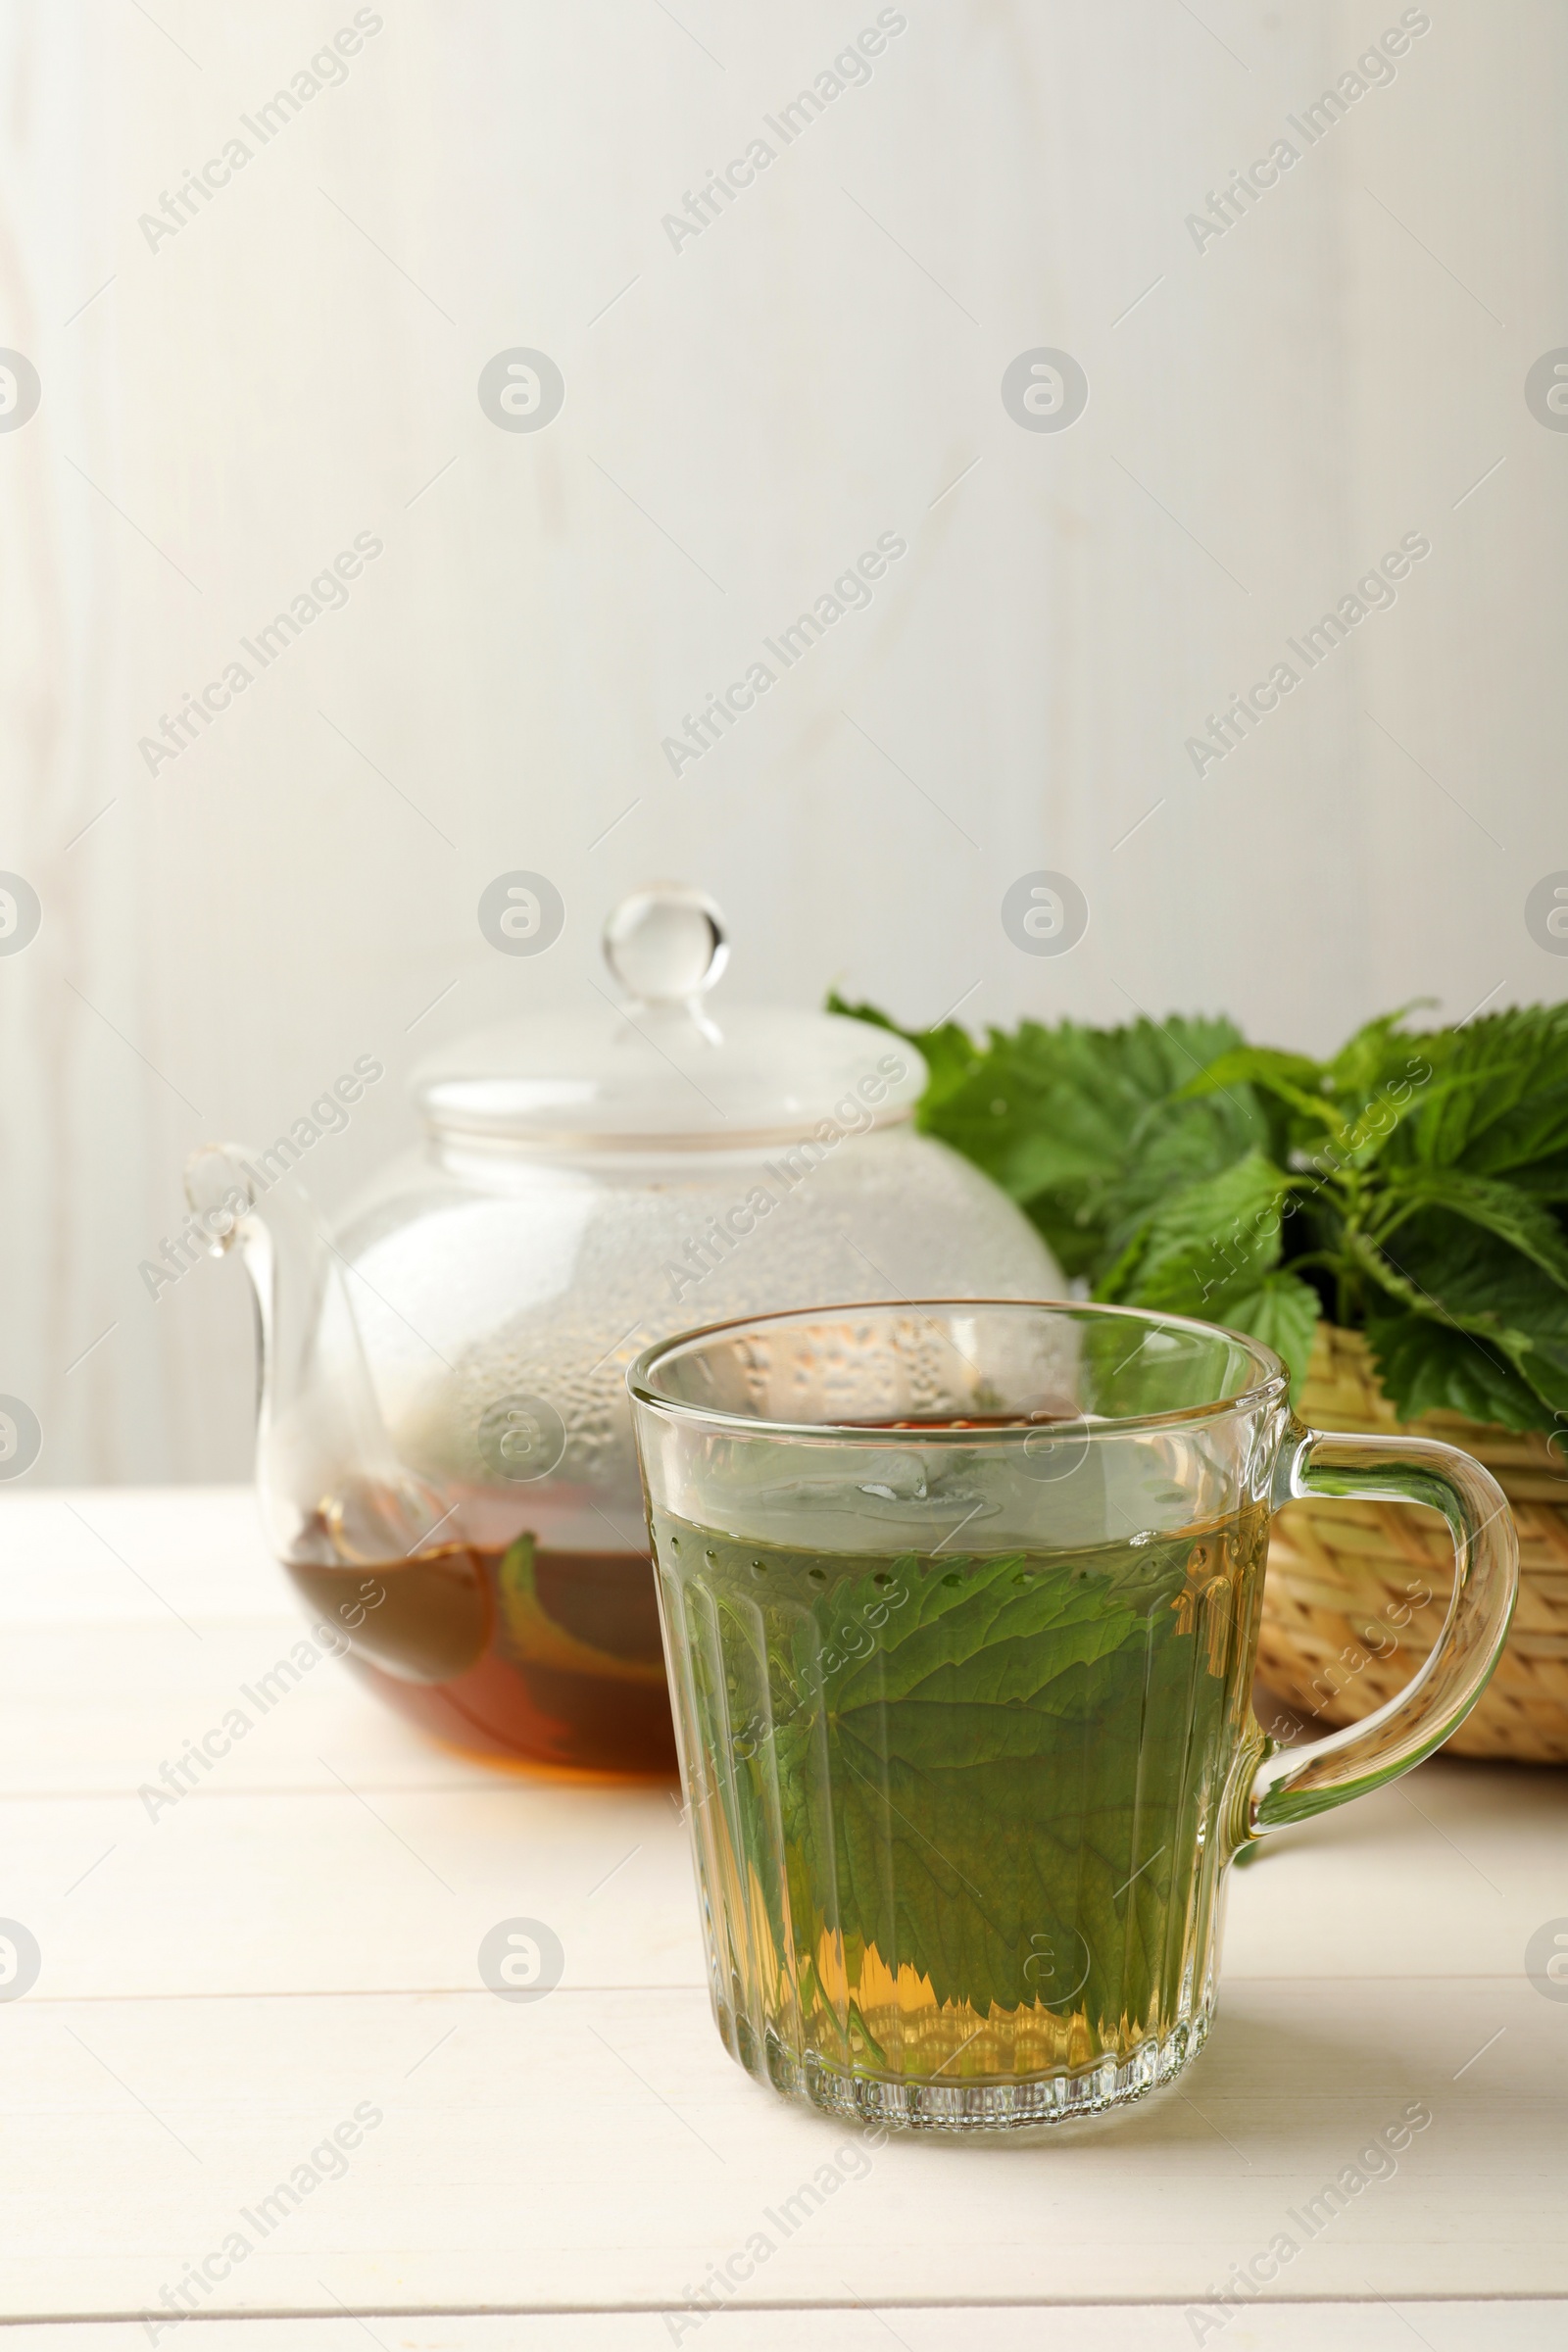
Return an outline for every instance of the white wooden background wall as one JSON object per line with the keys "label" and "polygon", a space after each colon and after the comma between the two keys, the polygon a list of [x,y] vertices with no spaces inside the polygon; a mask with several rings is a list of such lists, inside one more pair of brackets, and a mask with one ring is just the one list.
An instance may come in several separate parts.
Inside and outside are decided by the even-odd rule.
{"label": "white wooden background wall", "polygon": [[[238,1476],[248,1460],[250,1321],[235,1268],[202,1265],[154,1302],[135,1270],[179,1216],[182,1155],[204,1135],[273,1136],[363,1053],[389,1072],[311,1163],[322,1200],[335,1203],[406,1134],[402,1082],[417,1054],[475,1021],[582,995],[606,906],[654,873],[706,882],[733,918],[733,992],[814,1001],[831,978],[921,1017],[1227,1006],[1259,1036],[1324,1048],[1360,1016],[1426,992],[1446,1009],[1561,995],[1568,967],[1531,941],[1522,905],[1537,877],[1568,864],[1561,771],[1567,442],[1526,410],[1526,368],[1568,337],[1563,243],[1565,26],[1551,0],[1430,0],[1430,31],[1226,236],[1197,250],[1184,219],[1401,18],[1396,1],[904,0],[906,28],[715,223],[673,251],[662,218],[878,17],[873,1],[378,2],[381,28],[181,231],[151,248],[137,221],[352,21],[350,0],[214,7],[177,0],[8,0],[0,16],[0,338],[40,369],[39,412],[0,441],[0,867],[28,877],[44,906],[38,937],[1,964],[0,1385],[40,1413],[48,1481]],[[721,746],[672,777],[660,739],[886,529],[910,553]],[[1430,536],[1431,558],[1243,748],[1196,778],[1183,742],[1407,531]],[[136,743],[362,531],[385,552],[200,741],[150,776]],[[568,905],[565,935],[537,960],[497,956],[474,922],[484,883],[518,865],[550,873]],[[1072,955],[1024,957],[998,920],[1006,884],[1041,865],[1077,877],[1093,917]],[[475,397],[481,366],[510,346],[542,347],[564,371],[565,408],[541,433],[498,431]],[[1092,395],[1070,431],[1023,432],[1001,404],[1004,367],[1040,344],[1075,354]]]}

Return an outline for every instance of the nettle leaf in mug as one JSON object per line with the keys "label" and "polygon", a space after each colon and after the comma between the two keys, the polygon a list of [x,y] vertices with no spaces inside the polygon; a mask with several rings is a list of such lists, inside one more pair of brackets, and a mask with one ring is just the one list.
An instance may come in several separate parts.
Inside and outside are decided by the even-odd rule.
{"label": "nettle leaf in mug", "polygon": [[[803,1623],[774,1685],[799,1693],[800,1737],[829,1740],[838,1765],[833,1851],[822,1848],[823,1824],[805,1806],[786,1825],[804,1859],[803,1885],[837,1885],[840,1917],[861,1945],[929,1979],[937,1998],[1013,2012],[1050,1993],[1038,1955],[1081,1948],[1083,1972],[1059,1986],[1066,2009],[1080,2002],[1097,2026],[1145,2011],[1163,1960],[1175,1858],[1196,1834],[1198,1791],[1130,1784],[1124,1762],[1161,1714],[1218,1716],[1226,1701],[1225,1653],[1212,1657],[1190,1603],[1182,1607],[1192,1542],[1152,1543],[1111,1601],[1089,1558],[1009,1556],[901,1563],[913,1580],[910,1605],[881,1632],[871,1653],[827,1681],[825,1724],[814,1718],[814,1633]],[[876,1591],[844,1585],[840,1607],[852,1616]]]}

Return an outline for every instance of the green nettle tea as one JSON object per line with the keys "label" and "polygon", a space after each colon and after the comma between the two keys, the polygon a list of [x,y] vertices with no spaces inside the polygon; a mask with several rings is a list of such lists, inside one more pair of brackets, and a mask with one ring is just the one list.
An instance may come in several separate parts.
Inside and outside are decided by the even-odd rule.
{"label": "green nettle tea", "polygon": [[[1441,1745],[1474,1703],[1504,1642],[1517,1584],[1517,1547],[1496,1482],[1453,1447],[1406,1437],[1313,1432],[1290,1414],[1285,1367],[1255,1341],[1176,1316],[1079,1303],[950,1299],[808,1308],[712,1326],[651,1347],[628,1374],[717,2022],[729,2049],[753,2074],[802,2102],[920,2132],[1006,2131],[1107,2112],[1173,2082],[1203,2042],[1214,2009],[1226,1867],[1260,1838],[1382,1786]],[[1455,1540],[1455,1600],[1438,1649],[1410,1690],[1352,1731],[1285,1750],[1269,1747],[1249,1704],[1271,1509],[1303,1494],[1417,1500],[1443,1511]]]}
{"label": "green nettle tea", "polygon": [[[654,1510],[652,1514],[722,2034],[748,2070],[822,2106],[899,2112],[902,2084],[920,2082],[926,2109],[952,2087],[955,2124],[1045,2119],[1103,2105],[1172,2075],[1200,2042],[1211,2005],[1217,1889],[1227,1851],[1221,1809],[1240,1743],[1256,1755],[1248,1690],[1267,1536],[1267,1510],[1258,1502],[1213,1522],[1068,1550],[818,1552],[734,1540]],[[999,2084],[996,2118],[973,2094]]]}

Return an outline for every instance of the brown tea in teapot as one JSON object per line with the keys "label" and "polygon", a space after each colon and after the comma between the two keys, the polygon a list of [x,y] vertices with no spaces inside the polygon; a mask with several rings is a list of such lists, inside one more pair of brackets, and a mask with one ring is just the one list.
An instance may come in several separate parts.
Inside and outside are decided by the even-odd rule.
{"label": "brown tea in teapot", "polygon": [[352,1665],[385,1701],[442,1740],[488,1758],[628,1776],[673,1776],[676,1762],[652,1564],[645,1552],[543,1550],[526,1531],[504,1548],[451,1544],[397,1561],[346,1566],[284,1561],[291,1579],[312,1609],[344,1628]]}

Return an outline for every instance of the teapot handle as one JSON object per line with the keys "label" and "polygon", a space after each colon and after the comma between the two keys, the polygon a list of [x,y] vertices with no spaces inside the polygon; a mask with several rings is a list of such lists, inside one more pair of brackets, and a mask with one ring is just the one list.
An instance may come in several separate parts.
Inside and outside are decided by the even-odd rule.
{"label": "teapot handle", "polygon": [[1276,1467],[1274,1507],[1303,1496],[1392,1500],[1424,1505],[1443,1513],[1454,1542],[1455,1571],[1452,1597],[1438,1642],[1408,1686],[1369,1716],[1296,1750],[1270,1746],[1238,1790],[1232,1811],[1232,1849],[1245,1848],[1269,1832],[1311,1817],[1378,1788],[1419,1764],[1458,1728],[1484,1690],[1506,1641],[1519,1586],[1518,1541],[1507,1498],[1485,1467],[1454,1446],[1425,1439],[1317,1433],[1296,1425]]}
{"label": "teapot handle", "polygon": [[190,1153],[184,1179],[194,1221],[216,1256],[236,1250],[253,1289],[259,1351],[257,1479],[263,1518],[274,1547],[285,1560],[312,1556],[326,1544],[338,1559],[351,1562],[401,1560],[428,1546],[443,1527],[452,1540],[454,1508],[428,1482],[404,1469],[395,1453],[368,1370],[349,1288],[353,1265],[338,1251],[278,1145],[264,1152],[230,1143],[208,1143]]}

